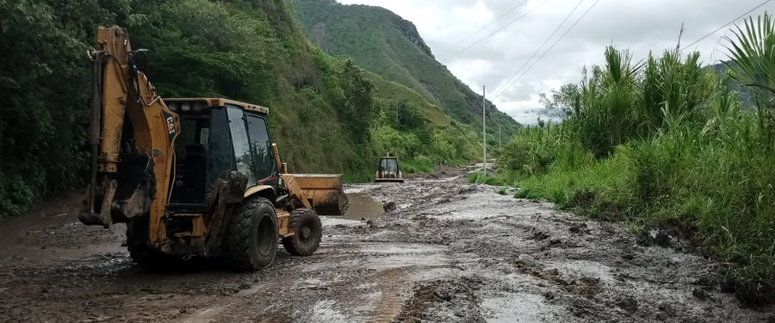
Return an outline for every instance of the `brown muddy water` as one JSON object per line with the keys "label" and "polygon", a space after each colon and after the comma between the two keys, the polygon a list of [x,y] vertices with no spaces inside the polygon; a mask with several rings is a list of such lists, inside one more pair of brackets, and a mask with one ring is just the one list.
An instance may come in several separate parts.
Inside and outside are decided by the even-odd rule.
{"label": "brown muddy water", "polygon": [[363,192],[349,192],[345,191],[349,201],[349,206],[346,212],[342,217],[343,219],[352,220],[374,220],[385,214],[383,202],[376,200],[367,193]]}

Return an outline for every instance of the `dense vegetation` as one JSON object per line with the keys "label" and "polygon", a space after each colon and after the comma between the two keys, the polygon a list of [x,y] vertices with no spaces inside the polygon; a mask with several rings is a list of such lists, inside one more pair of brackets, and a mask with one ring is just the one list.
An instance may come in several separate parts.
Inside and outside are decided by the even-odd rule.
{"label": "dense vegetation", "polygon": [[22,213],[37,199],[53,191],[80,187],[88,162],[85,131],[88,121],[90,70],[86,52],[94,44],[96,26],[117,24],[128,29],[133,48],[149,48],[148,69],[152,81],[163,97],[219,96],[270,106],[270,124],[273,135],[292,171],[344,173],[346,180],[371,180],[379,155],[390,150],[402,157],[412,158],[425,170],[442,158],[463,160],[478,150],[476,133],[465,126],[452,121],[437,107],[428,103],[416,92],[363,70],[347,59],[333,58],[311,45],[297,28],[287,3],[281,0],[183,0],[163,1],[141,0],[0,0],[0,113],[0,217]]}
{"label": "dense vegetation", "polygon": [[[439,107],[456,121],[476,129],[481,129],[482,115],[482,97],[454,76],[445,66],[438,62],[417,31],[415,25],[384,8],[362,5],[342,5],[333,0],[293,0],[294,12],[306,34],[328,54],[352,58],[358,65],[383,77],[412,89],[428,102]],[[492,103],[488,101],[487,118],[488,127],[492,134],[496,134],[500,125],[504,134],[511,134],[518,128],[518,124],[509,116],[495,108]],[[497,139],[497,135],[491,137]]]}
{"label": "dense vegetation", "polygon": [[[490,182],[520,185],[517,197],[544,198],[556,202],[559,207],[574,209],[593,218],[628,221],[633,232],[642,233],[652,229],[661,229],[693,239],[709,255],[737,265],[729,268],[729,276],[737,284],[739,295],[744,301],[755,302],[772,295],[775,273],[775,140],[775,34],[772,17],[765,15],[757,20],[751,18],[728,39],[730,61],[724,74],[701,64],[698,53],[683,54],[679,47],[665,51],[661,56],[651,55],[643,62],[633,62],[629,52],[610,47],[605,50],[605,65],[585,70],[580,84],[566,86],[544,100],[564,118],[563,122],[520,130],[504,148],[499,160],[502,173]],[[742,112],[739,93],[730,87],[730,78],[752,94],[752,108]]]}

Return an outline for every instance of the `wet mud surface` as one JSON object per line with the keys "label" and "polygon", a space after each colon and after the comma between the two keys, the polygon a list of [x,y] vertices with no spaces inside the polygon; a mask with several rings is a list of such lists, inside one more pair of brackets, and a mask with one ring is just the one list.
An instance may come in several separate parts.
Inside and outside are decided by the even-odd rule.
{"label": "wet mud surface", "polygon": [[[0,221],[0,322],[465,322],[775,322],[772,311],[742,307],[732,294],[722,292],[723,280],[719,273],[719,264],[696,255],[658,246],[643,246],[619,224],[595,222],[553,210],[548,204],[497,195],[495,187],[468,184],[460,170],[447,169],[442,173],[415,177],[403,184],[364,184],[347,186],[347,193],[358,197],[361,210],[343,217],[324,217],[324,240],[318,252],[310,257],[293,257],[281,250],[272,268],[254,273],[231,272],[216,261],[187,263],[182,267],[152,270],[135,266],[122,246],[124,226],[107,229],[79,225],[75,212],[78,196],[65,196],[47,201],[37,210],[21,217]],[[384,203],[383,214],[374,220],[375,205],[368,198]]]}

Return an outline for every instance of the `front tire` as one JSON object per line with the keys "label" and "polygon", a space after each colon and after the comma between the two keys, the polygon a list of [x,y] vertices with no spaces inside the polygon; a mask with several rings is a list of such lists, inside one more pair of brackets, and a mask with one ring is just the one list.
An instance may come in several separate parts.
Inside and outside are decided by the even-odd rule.
{"label": "front tire", "polygon": [[233,211],[223,239],[223,249],[224,257],[228,265],[236,270],[253,271],[269,267],[275,258],[278,247],[279,234],[277,218],[273,204],[268,199],[260,197],[249,197],[236,207]]}
{"label": "front tire", "polygon": [[289,227],[295,234],[291,236],[283,238],[282,242],[286,251],[292,255],[299,256],[311,256],[318,248],[322,238],[322,223],[317,213],[311,209],[301,208],[292,211],[290,216]]}

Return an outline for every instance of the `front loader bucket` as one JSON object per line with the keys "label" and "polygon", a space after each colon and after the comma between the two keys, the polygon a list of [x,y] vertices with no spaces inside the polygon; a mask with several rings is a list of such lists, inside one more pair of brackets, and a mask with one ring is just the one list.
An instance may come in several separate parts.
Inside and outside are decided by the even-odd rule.
{"label": "front loader bucket", "polygon": [[348,206],[348,200],[343,191],[342,184],[341,174],[292,174],[294,181],[298,184],[315,211],[321,215],[344,215]]}

